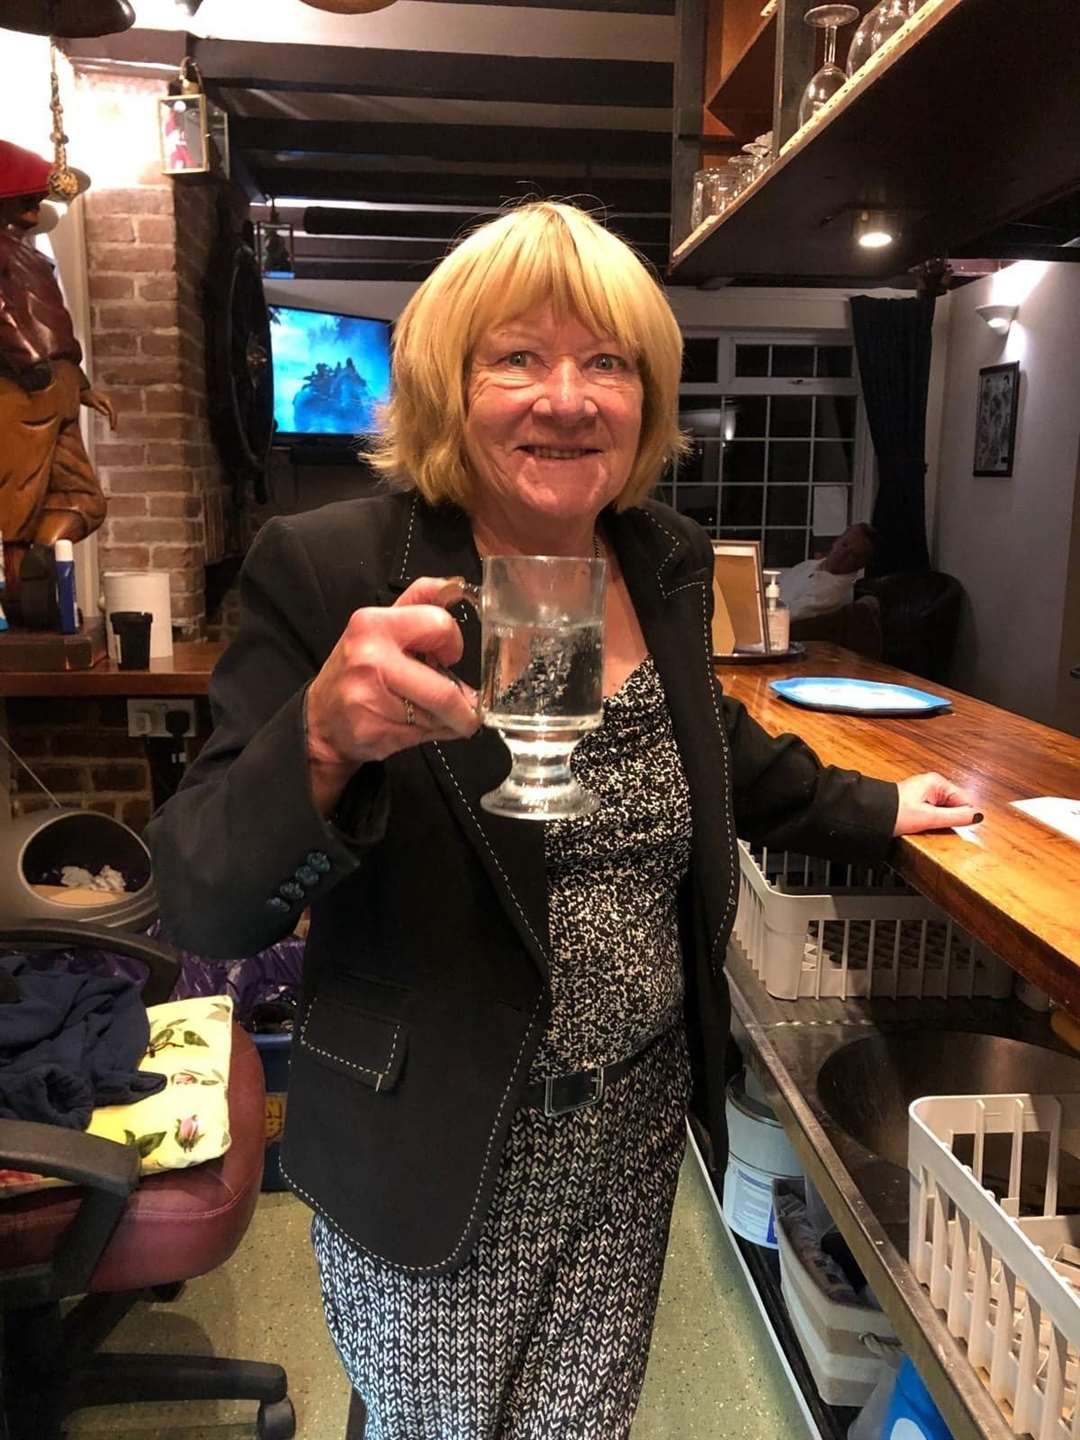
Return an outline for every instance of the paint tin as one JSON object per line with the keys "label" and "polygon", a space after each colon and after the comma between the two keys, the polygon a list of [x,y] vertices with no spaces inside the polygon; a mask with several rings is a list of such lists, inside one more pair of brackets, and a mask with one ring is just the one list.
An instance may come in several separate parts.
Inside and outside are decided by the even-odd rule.
{"label": "paint tin", "polygon": [[801,1176],[804,1172],[776,1116],[765,1103],[747,1092],[744,1076],[738,1075],[727,1086],[726,1113],[729,1143],[729,1155],[723,1190],[723,1212],[732,1230],[749,1241],[773,1249],[778,1249],[772,1193],[773,1179]]}

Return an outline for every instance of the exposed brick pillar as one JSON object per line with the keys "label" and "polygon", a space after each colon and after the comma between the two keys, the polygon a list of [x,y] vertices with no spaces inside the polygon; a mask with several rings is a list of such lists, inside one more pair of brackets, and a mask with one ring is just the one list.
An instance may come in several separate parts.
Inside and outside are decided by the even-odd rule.
{"label": "exposed brick pillar", "polygon": [[[95,459],[110,505],[99,538],[100,568],[169,570],[173,623],[186,638],[199,637],[205,630],[204,566],[223,556],[226,480],[207,422],[205,342],[201,295],[209,251],[217,228],[217,205],[222,182],[206,179],[167,180],[150,164],[144,164],[134,183],[121,187],[95,184],[85,198],[94,382],[109,393],[121,416],[115,436],[99,421]],[[141,130],[154,123],[154,102],[164,91],[160,83],[83,73],[78,83],[123,126],[126,113]]]}

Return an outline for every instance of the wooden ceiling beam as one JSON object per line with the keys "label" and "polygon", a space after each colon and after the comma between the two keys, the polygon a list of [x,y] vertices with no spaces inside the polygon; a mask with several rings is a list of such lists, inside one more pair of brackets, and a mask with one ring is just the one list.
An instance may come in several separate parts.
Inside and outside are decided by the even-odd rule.
{"label": "wooden ceiling beam", "polygon": [[671,199],[668,183],[656,180],[617,180],[576,177],[531,179],[526,172],[518,181],[508,176],[446,174],[368,174],[294,168],[255,168],[257,184],[265,195],[277,197],[300,196],[310,200],[369,201],[403,205],[425,203],[496,209],[509,200],[542,197],[578,199],[585,208],[666,213]]}
{"label": "wooden ceiling beam", "polygon": [[483,162],[665,165],[670,160],[671,137],[662,131],[610,131],[511,126],[462,125],[270,119],[233,116],[229,119],[232,143],[241,148],[308,154],[355,154],[426,157],[434,160]]}
{"label": "wooden ceiling beam", "polygon": [[[492,210],[442,211],[338,208],[330,206],[310,206],[303,213],[303,228],[310,235],[397,237],[416,240],[431,239],[447,243],[492,217]],[[652,215],[621,215],[617,212],[609,213],[606,224],[632,244],[665,249],[668,235],[668,216],[666,211]]]}
{"label": "wooden ceiling beam", "polygon": [[[662,15],[675,15],[675,0],[512,0],[518,8],[539,8],[580,12],[621,13]],[[505,6],[508,0],[457,0],[457,3],[497,5]],[[444,0],[428,0],[428,3],[444,3]]]}
{"label": "wooden ceiling beam", "polygon": [[666,61],[629,61],[550,57],[486,55],[348,47],[297,45],[207,39],[194,41],[194,54],[205,81],[227,88],[497,101],[647,108],[663,108],[672,104],[672,65]]}
{"label": "wooden ceiling beam", "polygon": [[[397,261],[402,263],[427,262],[436,263],[443,258],[452,242],[432,239],[374,238],[342,238],[296,235],[294,241],[294,258],[305,265],[316,263],[329,267],[376,261]],[[637,244],[637,249],[655,264],[661,265],[666,262],[667,249],[664,244]]]}

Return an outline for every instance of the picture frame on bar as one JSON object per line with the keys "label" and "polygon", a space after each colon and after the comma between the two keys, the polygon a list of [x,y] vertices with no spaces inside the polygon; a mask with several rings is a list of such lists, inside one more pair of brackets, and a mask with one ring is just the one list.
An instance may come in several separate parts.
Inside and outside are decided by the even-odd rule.
{"label": "picture frame on bar", "polygon": [[1008,478],[1013,471],[1020,388],[1020,362],[1011,362],[980,369],[975,431],[973,475]]}
{"label": "picture frame on bar", "polygon": [[714,554],[712,648],[715,657],[729,656],[735,653],[759,653],[767,651],[768,647],[761,549],[759,540],[718,540],[711,542]]}

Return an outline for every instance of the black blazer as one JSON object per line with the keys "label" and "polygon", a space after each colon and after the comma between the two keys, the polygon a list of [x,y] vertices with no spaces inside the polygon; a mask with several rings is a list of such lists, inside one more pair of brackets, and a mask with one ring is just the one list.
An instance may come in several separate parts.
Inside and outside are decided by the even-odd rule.
{"label": "black blazer", "polygon": [[[491,816],[477,802],[509,769],[505,747],[490,729],[461,742],[425,744],[358,771],[330,822],[316,812],[308,788],[303,721],[303,694],[357,607],[390,603],[417,575],[481,577],[467,516],[452,506],[431,508],[413,492],[349,501],[265,525],[242,572],[244,619],[210,682],[215,733],[150,828],[165,927],[175,942],[206,956],[250,955],[282,937],[311,902],[300,1021],[293,1047],[282,1167],[291,1188],[368,1252],[413,1271],[446,1272],[463,1263],[484,1221],[512,1112],[549,1014],[547,897],[542,827]],[[694,830],[691,867],[679,901],[696,1109],[709,1123],[716,1165],[724,1159],[724,1051],[730,1019],[722,968],[737,895],[736,836],[842,859],[880,857],[887,848],[897,805],[895,786],[822,766],[794,736],[771,739],[715,682],[711,660],[711,548],[700,528],[662,505],[652,503],[603,519],[664,687],[690,790]],[[458,671],[473,686],[479,683],[479,626],[467,607],[460,607],[466,649]]]}

